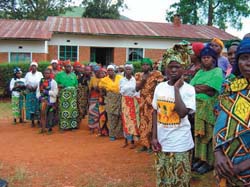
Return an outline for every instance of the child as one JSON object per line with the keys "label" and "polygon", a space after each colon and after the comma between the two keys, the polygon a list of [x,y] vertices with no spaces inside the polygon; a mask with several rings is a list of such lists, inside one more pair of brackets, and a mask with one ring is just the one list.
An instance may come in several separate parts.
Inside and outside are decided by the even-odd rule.
{"label": "child", "polygon": [[179,54],[176,50],[167,60],[166,65],[166,72],[169,79],[168,81],[158,84],[155,90],[152,105],[154,109],[153,114],[153,127],[152,148],[156,155],[157,185],[158,186],[189,186],[191,170],[190,161],[190,151],[194,145],[191,133],[191,128],[190,123],[188,120],[188,114],[195,111],[195,92],[194,87],[184,82],[182,76],[184,72],[183,63]]}
{"label": "child", "polygon": [[24,119],[24,109],[23,111],[24,105],[24,97],[23,92],[25,88],[25,79],[20,77],[22,76],[22,72],[20,68],[16,67],[14,70],[14,76],[11,80],[10,85],[10,90],[12,93],[12,99],[11,97],[12,104],[12,108],[14,120],[13,123],[16,124],[18,118],[19,118],[19,122],[22,123]]}
{"label": "child", "polygon": [[44,127],[48,128],[48,133],[49,135],[52,131],[52,128],[54,124],[55,112],[55,105],[57,97],[58,92],[58,88],[57,84],[55,80],[50,78],[52,77],[49,75],[51,74],[51,70],[49,69],[45,69],[44,72],[44,78],[42,78],[40,82],[36,92],[36,96],[39,100],[40,104],[40,109],[41,125],[42,129],[41,129],[40,133],[44,133],[46,131]]}

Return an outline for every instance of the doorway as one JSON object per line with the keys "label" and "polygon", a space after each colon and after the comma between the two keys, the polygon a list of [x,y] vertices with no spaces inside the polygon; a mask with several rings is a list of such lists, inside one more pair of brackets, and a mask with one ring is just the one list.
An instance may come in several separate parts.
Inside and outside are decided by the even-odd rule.
{"label": "doorway", "polygon": [[91,62],[96,62],[101,65],[106,67],[107,66],[112,63],[113,63],[113,56],[114,48],[109,48],[95,47],[91,47],[91,52],[90,56],[91,58]]}

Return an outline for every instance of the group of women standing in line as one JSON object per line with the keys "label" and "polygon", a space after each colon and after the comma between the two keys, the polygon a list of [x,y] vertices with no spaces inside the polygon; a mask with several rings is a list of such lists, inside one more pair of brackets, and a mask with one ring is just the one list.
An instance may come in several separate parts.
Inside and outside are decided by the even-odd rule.
{"label": "group of women standing in line", "polygon": [[[35,118],[41,120],[42,125],[48,125],[53,123],[50,119],[49,112],[59,110],[59,125],[61,130],[78,128],[80,120],[88,114],[88,127],[93,134],[97,128],[98,135],[109,135],[111,142],[118,138],[125,137],[125,143],[123,147],[127,147],[130,142],[130,148],[135,148],[135,141],[139,139],[141,147],[137,150],[140,152],[144,151],[151,152],[152,122],[152,102],[154,90],[158,83],[168,78],[156,69],[152,69],[152,61],[146,57],[141,60],[142,73],[133,74],[133,64],[124,64],[124,76],[116,73],[116,69],[114,65],[109,65],[106,70],[95,64],[85,67],[82,73],[80,63],[74,63],[74,72],[69,61],[64,62],[64,70],[55,74],[55,82],[49,75],[53,71],[46,69],[44,73],[44,79],[41,73],[37,71],[38,63],[31,62],[31,71],[26,74],[25,79],[21,78],[21,69],[15,68],[14,72],[15,76],[11,82],[10,87],[12,91],[12,102],[13,106],[14,122],[20,117],[20,123],[24,120],[23,114],[16,107],[16,102],[21,105],[24,97],[23,92],[25,89],[26,95],[25,99],[26,115],[26,119],[31,119],[33,126]],[[186,69],[184,76],[185,80],[195,87],[196,95],[196,112],[193,127],[193,134],[195,141],[194,157],[195,157],[192,167],[193,171],[203,174],[213,169],[214,160],[213,147],[213,131],[215,132],[216,150],[216,155],[227,154],[226,148],[230,147],[229,141],[234,138],[239,144],[239,139],[244,141],[244,146],[248,146],[246,135],[249,131],[249,127],[244,126],[245,123],[249,125],[249,110],[242,109],[244,114],[233,111],[226,110],[226,114],[222,117],[220,112],[218,120],[214,110],[214,106],[218,101],[218,97],[222,89],[226,85],[231,85],[225,90],[231,89],[230,93],[237,92],[242,98],[238,98],[234,95],[231,97],[239,104],[249,105],[249,72],[249,39],[244,39],[243,44],[235,41],[228,46],[228,59],[221,55],[224,45],[222,41],[215,38],[206,46],[200,43],[193,43],[192,48],[195,54],[190,55],[192,62]],[[221,140],[225,135],[219,127],[223,124],[217,122],[226,116],[232,121],[232,115],[237,116],[233,120],[241,118],[234,123],[241,123],[244,133],[237,129],[237,136],[230,135],[231,139],[226,137]],[[220,165],[216,159],[216,171],[220,174],[226,172],[222,170]],[[232,82],[236,77],[241,75],[245,78],[237,80],[237,84]],[[225,170],[230,170],[231,164],[222,164]],[[223,99],[224,103],[220,103],[223,111],[228,106]],[[249,150],[245,157],[249,160]],[[240,181],[248,180],[248,178],[241,179]],[[54,102],[58,96],[58,103]],[[40,111],[39,108],[39,100],[41,105]],[[232,129],[228,125],[226,129]],[[243,86],[238,89],[239,85]],[[238,56],[234,56],[237,52]],[[37,117],[41,114],[41,118]]]}

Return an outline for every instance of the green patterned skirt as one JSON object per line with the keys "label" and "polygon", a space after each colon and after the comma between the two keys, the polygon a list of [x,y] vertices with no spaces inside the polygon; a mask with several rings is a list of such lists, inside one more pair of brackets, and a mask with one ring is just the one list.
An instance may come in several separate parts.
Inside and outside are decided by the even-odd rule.
{"label": "green patterned skirt", "polygon": [[12,96],[11,101],[12,110],[13,116],[15,119],[20,118],[24,119],[24,96],[20,95],[21,96]]}
{"label": "green patterned skirt", "polygon": [[79,114],[77,104],[77,89],[74,87],[68,87],[66,88],[65,88],[60,91],[59,100],[59,125],[61,129],[73,129],[78,127],[78,116]]}
{"label": "green patterned skirt", "polygon": [[156,165],[157,177],[157,187],[189,187],[189,184],[191,176],[191,175],[190,152],[188,150],[187,152],[173,153],[164,153],[162,152],[156,153],[155,161]]}

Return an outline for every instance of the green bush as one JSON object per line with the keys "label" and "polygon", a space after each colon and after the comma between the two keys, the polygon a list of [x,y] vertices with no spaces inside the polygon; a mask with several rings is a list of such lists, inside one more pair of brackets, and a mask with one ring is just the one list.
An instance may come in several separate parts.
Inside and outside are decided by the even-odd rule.
{"label": "green bush", "polygon": [[130,61],[126,63],[130,63],[133,64],[134,69],[134,73],[141,72],[142,70],[141,66],[141,62],[139,61]]}
{"label": "green bush", "polygon": [[[27,72],[28,72],[30,64],[26,62],[20,63],[20,62],[18,63],[1,63],[0,66],[0,89],[3,90],[4,90],[2,94],[5,96],[9,96],[9,85],[10,81],[13,77],[13,71],[15,67],[20,67],[23,73],[23,78]],[[50,63],[48,62],[39,62],[38,71],[44,72],[42,71],[50,65]]]}

